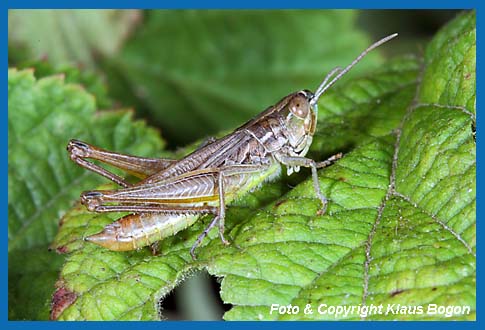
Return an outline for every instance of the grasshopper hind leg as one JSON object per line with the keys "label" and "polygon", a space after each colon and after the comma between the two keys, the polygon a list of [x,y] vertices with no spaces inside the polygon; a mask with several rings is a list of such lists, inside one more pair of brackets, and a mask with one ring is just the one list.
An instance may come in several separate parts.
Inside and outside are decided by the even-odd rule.
{"label": "grasshopper hind leg", "polygon": [[82,141],[71,139],[67,146],[67,150],[70,156],[71,160],[80,166],[85,168],[107,178],[125,188],[133,186],[123,178],[109,171],[104,168],[89,161],[86,159],[92,159],[108,165],[112,166],[137,177],[143,179],[165,169],[176,162],[175,160],[167,159],[150,158],[140,157],[113,152],[94,146]]}
{"label": "grasshopper hind leg", "polygon": [[92,146],[88,144],[81,141],[76,140],[72,140],[68,142],[67,150],[70,155],[71,160],[80,166],[100,175],[105,177],[119,185],[123,187],[128,187],[132,185],[119,176],[101,167],[86,160],[86,158],[91,158],[95,150]]}
{"label": "grasshopper hind leg", "polygon": [[[223,244],[230,244],[224,237],[225,213],[225,178],[237,175],[251,173],[261,170],[261,165],[233,165],[220,168],[194,171],[188,175],[177,178],[167,183],[161,182],[150,185],[142,185],[129,188],[114,190],[95,190],[84,192],[80,200],[90,211],[99,212],[130,212],[135,213],[121,219],[116,222],[105,227],[103,232],[89,236],[86,240],[106,247],[113,250],[121,248],[132,250],[151,244],[156,241],[174,234],[192,224],[199,218],[194,215],[207,214],[214,214],[214,218],[204,231],[198,237],[190,250],[191,256],[195,259],[195,250],[215,225],[219,223],[219,235]],[[174,198],[172,203],[157,203],[157,197],[163,199],[159,194],[168,193],[174,190],[173,184],[180,185],[189,183],[194,184],[200,184],[200,178],[209,178],[212,182],[210,199],[200,201],[203,205],[196,206]],[[219,202],[210,205],[203,203],[204,201],[209,202],[215,201]]]}

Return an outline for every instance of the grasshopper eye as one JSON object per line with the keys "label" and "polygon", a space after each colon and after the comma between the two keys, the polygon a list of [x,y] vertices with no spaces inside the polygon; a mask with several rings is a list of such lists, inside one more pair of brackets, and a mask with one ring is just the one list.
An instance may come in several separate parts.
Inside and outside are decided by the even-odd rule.
{"label": "grasshopper eye", "polygon": [[303,119],[307,117],[310,110],[310,105],[307,99],[307,98],[300,94],[298,94],[290,100],[289,105],[289,110],[296,116]]}

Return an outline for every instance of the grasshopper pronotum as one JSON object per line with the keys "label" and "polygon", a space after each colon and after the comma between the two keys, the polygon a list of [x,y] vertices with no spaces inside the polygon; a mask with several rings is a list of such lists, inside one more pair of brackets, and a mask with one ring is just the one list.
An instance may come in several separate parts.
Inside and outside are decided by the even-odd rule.
{"label": "grasshopper pronotum", "polygon": [[[107,151],[77,140],[71,140],[67,147],[71,159],[78,164],[113,181],[124,188],[115,190],[94,190],[81,193],[81,202],[92,212],[133,212],[104,227],[103,231],[84,239],[115,251],[132,250],[152,244],[193,224],[201,214],[214,214],[214,218],[192,246],[190,253],[195,260],[195,249],[214,226],[218,223],[220,238],[225,245],[229,243],[224,237],[224,224],[226,204],[256,188],[262,183],[279,176],[282,164],[286,166],[288,176],[302,167],[310,167],[315,192],[322,204],[319,214],[326,212],[327,200],[320,190],[316,168],[323,168],[341,157],[339,153],[320,163],[305,157],[312,142],[317,120],[317,103],[321,95],[361,60],[370,51],[398,35],[393,34],[374,43],[360,54],[353,62],[343,69],[338,67],[329,72],[314,94],[306,89],[292,93],[231,133],[217,140],[211,141],[180,160],[144,158]],[[116,167],[142,179],[133,184],[97,165],[86,160],[90,158]]]}

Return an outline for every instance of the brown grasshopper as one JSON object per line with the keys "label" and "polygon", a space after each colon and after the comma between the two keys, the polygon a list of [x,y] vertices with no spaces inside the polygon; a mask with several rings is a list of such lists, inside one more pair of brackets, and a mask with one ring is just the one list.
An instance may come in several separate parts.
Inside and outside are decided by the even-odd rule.
{"label": "brown grasshopper", "polygon": [[[306,89],[292,93],[231,133],[217,140],[213,140],[180,160],[144,158],[107,151],[77,140],[71,140],[67,147],[71,159],[79,165],[103,176],[124,187],[116,190],[94,190],[81,193],[81,201],[89,211],[102,212],[132,212],[106,226],[102,232],[86,237],[85,240],[115,251],[134,250],[154,243],[192,225],[203,214],[211,214],[215,216],[205,230],[200,234],[190,250],[190,254],[195,259],[195,249],[214,226],[218,224],[220,238],[224,244],[230,244],[224,237],[224,224],[226,204],[255,189],[263,183],[280,175],[282,165],[286,166],[288,175],[299,171],[300,167],[310,167],[315,192],[322,205],[319,214],[325,213],[328,201],[321,192],[316,169],[326,167],[343,155],[337,154],[320,163],[305,157],[311,144],[317,121],[317,103],[321,95],[361,60],[370,51],[398,35],[393,34],[378,41],[362,52],[353,62],[343,69],[338,67],[329,72],[314,94]],[[121,177],[85,159],[95,159],[141,178],[139,182],[132,184]]]}

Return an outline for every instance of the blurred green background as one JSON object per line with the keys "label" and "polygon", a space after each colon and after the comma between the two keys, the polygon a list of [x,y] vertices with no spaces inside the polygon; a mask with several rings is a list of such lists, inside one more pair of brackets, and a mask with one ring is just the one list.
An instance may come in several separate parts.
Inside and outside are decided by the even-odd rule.
{"label": "blurred green background", "polygon": [[[235,127],[294,90],[315,88],[328,70],[337,65],[344,65],[357,55],[356,49],[363,49],[372,41],[395,32],[400,33],[400,37],[378,51],[388,56],[420,52],[439,27],[456,15],[456,11],[445,10],[353,11],[346,10],[252,11],[167,10],[153,11],[125,10],[14,10],[9,12],[9,66],[37,66],[37,75],[47,74],[69,65],[80,68],[84,75],[91,73],[102,80],[97,91],[99,108],[134,107],[139,117],[146,118],[150,125],[160,127],[162,136],[172,148]],[[377,55],[373,54],[350,73],[355,74],[369,65],[378,63]]]}
{"label": "blurred green background", "polygon": [[[160,10],[156,11],[122,10],[10,10],[8,24],[9,31],[8,56],[9,67],[28,68],[33,66],[37,78],[57,73],[64,73],[67,81],[82,84],[96,99],[98,110],[133,107],[137,117],[146,120],[149,125],[157,128],[170,149],[175,149],[197,140],[235,128],[291,92],[301,89],[315,89],[327,72],[337,65],[346,65],[372,42],[386,35],[396,32],[400,34],[398,38],[367,57],[345,79],[376,67],[387,57],[408,54],[422,54],[425,45],[439,29],[459,12],[450,10],[368,10],[364,11],[344,10],[280,10],[266,11]],[[204,273],[187,280],[163,301],[164,315],[174,319],[220,319],[224,309],[218,296],[218,283]],[[25,312],[22,317],[29,318]]]}

